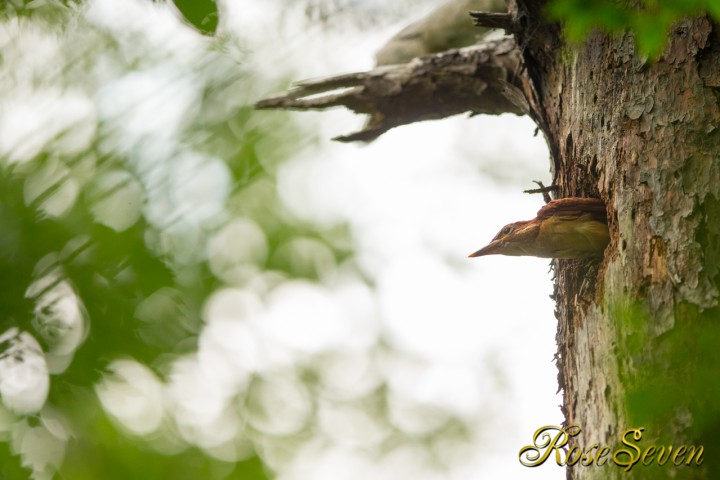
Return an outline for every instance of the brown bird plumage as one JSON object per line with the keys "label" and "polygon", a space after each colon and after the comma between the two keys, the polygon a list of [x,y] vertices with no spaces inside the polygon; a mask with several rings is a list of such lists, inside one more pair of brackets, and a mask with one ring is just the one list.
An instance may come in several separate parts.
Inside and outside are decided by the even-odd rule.
{"label": "brown bird plumage", "polygon": [[504,226],[488,245],[470,255],[472,257],[496,254],[515,256],[533,256],[547,258],[577,258],[602,257],[605,248],[609,242],[606,208],[604,203],[601,199],[572,197],[551,201],[540,209],[533,220],[516,222]]}

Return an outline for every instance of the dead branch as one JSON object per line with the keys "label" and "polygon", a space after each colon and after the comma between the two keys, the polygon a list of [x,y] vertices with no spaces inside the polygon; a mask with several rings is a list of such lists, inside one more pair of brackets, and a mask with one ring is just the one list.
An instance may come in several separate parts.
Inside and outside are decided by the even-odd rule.
{"label": "dead branch", "polygon": [[369,114],[369,120],[361,131],[334,139],[340,141],[371,141],[393,127],[425,120],[438,119],[465,112],[490,114],[513,113],[519,115],[527,114],[529,109],[524,91],[528,91],[526,78],[521,68],[521,56],[512,37],[468,47],[416,58],[406,64],[381,66],[367,72],[360,72],[300,82],[286,93],[259,101],[255,106],[259,109],[284,109],[307,110],[343,106],[357,113]]}
{"label": "dead branch", "polygon": [[510,13],[504,12],[471,11],[469,14],[473,19],[473,23],[475,26],[496,29],[504,29],[509,34],[514,33],[517,28],[517,24],[514,17]]}

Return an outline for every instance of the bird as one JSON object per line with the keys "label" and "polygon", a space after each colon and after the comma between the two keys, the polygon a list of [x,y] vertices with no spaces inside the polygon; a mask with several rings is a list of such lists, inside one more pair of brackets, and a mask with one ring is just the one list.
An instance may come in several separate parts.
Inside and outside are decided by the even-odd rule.
{"label": "bird", "polygon": [[376,54],[375,58],[377,66],[407,63],[416,57],[471,45],[475,43],[492,30],[489,28],[474,26],[469,13],[472,9],[490,12],[507,12],[505,0],[447,0],[424,18],[413,23],[404,28],[390,39]]}
{"label": "bird", "polygon": [[565,259],[603,257],[604,251],[610,240],[605,203],[601,199],[593,198],[570,197],[550,201],[537,212],[536,218],[528,221],[519,221],[505,225],[492,240],[489,244],[468,256],[477,257],[489,255],[528,256],[547,258]]}

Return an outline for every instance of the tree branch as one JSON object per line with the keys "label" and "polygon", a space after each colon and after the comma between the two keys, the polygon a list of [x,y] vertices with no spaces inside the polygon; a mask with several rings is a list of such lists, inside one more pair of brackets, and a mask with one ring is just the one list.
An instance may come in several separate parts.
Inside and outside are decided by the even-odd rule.
{"label": "tree branch", "polygon": [[505,12],[501,13],[496,12],[470,11],[469,14],[473,19],[473,25],[480,27],[503,29],[508,33],[513,34],[517,27],[517,23],[511,14]]}
{"label": "tree branch", "polygon": [[308,110],[344,106],[355,112],[371,115],[362,131],[334,138],[339,141],[371,141],[390,129],[400,125],[431,119],[437,119],[465,112],[492,114],[511,113],[523,115],[528,113],[529,108],[524,92],[528,91],[527,79],[521,66],[521,56],[512,37],[460,49],[416,58],[406,64],[382,66],[366,72],[353,73],[296,83],[289,92],[259,101],[255,106],[259,109],[285,109]]}

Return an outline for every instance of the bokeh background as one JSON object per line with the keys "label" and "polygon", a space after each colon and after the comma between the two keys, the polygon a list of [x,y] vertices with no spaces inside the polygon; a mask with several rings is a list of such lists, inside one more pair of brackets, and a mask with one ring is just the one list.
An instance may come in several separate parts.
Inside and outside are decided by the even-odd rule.
{"label": "bokeh background", "polygon": [[546,145],[528,117],[462,116],[396,128],[369,145],[336,144],[329,138],[356,130],[364,120],[346,112],[298,113],[253,111],[257,99],[285,90],[293,80],[372,68],[373,53],[400,28],[433,8],[434,1],[324,0],[228,0],[220,5],[216,35],[203,35],[171,4],[141,0],[90,0],[83,2],[8,2],[0,15],[0,478],[15,479],[280,479],[284,480],[565,478],[559,466],[521,467],[517,454],[538,427],[562,422],[553,355],[556,350],[549,260],[511,257],[467,259],[507,222],[532,218],[543,199],[521,193],[537,179],[550,183]]}

